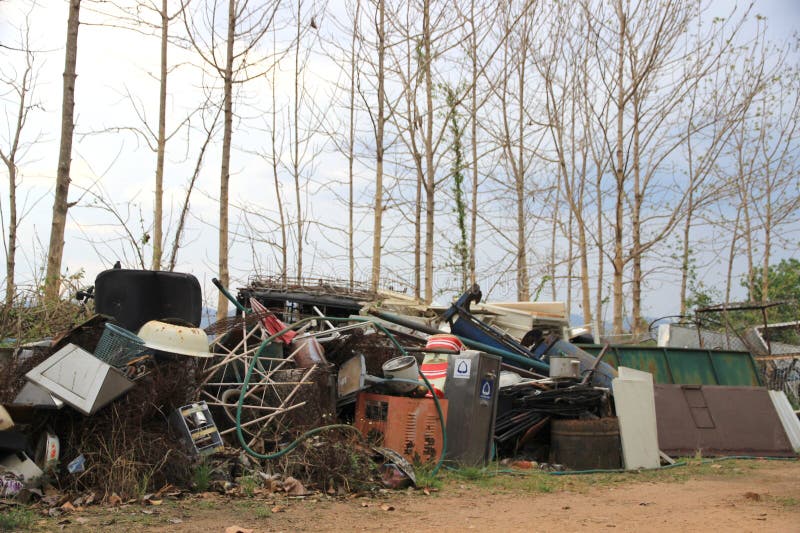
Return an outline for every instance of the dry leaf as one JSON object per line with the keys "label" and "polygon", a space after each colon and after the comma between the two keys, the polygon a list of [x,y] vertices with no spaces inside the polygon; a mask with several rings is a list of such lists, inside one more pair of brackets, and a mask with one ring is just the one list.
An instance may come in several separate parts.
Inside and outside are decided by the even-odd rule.
{"label": "dry leaf", "polygon": [[426,496],[429,496],[431,494],[430,489],[429,491],[426,487],[425,489],[424,487],[423,492]]}
{"label": "dry leaf", "polygon": [[288,495],[297,496],[301,496],[306,494],[306,490],[300,481],[292,477],[287,477],[283,484],[283,489]]}
{"label": "dry leaf", "polygon": [[169,521],[172,524],[180,524],[184,521],[182,519],[178,518],[170,518]]}
{"label": "dry leaf", "polygon": [[243,528],[239,526],[233,525],[235,526],[230,526],[225,529],[223,533],[253,533],[254,529],[249,529]]}
{"label": "dry leaf", "polygon": [[66,502],[61,506],[61,510],[65,512],[72,512],[76,511],[76,508],[70,502]]}
{"label": "dry leaf", "polygon": [[361,505],[361,507],[365,507],[365,508],[370,506],[370,504],[366,502],[362,502]]}
{"label": "dry leaf", "polygon": [[395,507],[391,505],[387,504],[383,504],[382,503],[381,508],[383,511],[394,511],[395,509]]}
{"label": "dry leaf", "polygon": [[146,505],[158,506],[162,504],[163,500],[159,499],[148,499],[150,498],[143,500]]}
{"label": "dry leaf", "polygon": [[285,512],[286,508],[285,506],[277,505],[273,507],[272,506],[271,511],[272,513]]}

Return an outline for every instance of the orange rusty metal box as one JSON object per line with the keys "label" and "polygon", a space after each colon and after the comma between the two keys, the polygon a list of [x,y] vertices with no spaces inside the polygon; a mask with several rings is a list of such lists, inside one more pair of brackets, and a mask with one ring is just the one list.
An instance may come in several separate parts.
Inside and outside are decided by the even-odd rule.
{"label": "orange rusty metal box", "polygon": [[[373,394],[361,392],[357,397],[354,426],[365,435],[370,443],[389,448],[401,454],[411,462],[435,462],[441,454],[443,440],[441,425],[433,398],[414,398]],[[447,419],[447,400],[439,399],[444,418]]]}

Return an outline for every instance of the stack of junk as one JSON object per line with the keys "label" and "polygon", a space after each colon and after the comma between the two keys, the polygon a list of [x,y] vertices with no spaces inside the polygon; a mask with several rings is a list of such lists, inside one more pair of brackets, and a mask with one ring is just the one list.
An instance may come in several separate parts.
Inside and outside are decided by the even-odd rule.
{"label": "stack of junk", "polygon": [[372,461],[381,484],[395,489],[415,484],[419,467],[435,473],[442,465],[481,467],[500,459],[528,460],[544,469],[573,471],[657,468],[679,455],[793,457],[800,451],[800,423],[784,392],[767,390],[753,355],[745,351],[669,347],[594,345],[592,326],[570,329],[564,304],[556,302],[481,303],[481,290],[476,284],[449,307],[427,307],[401,295],[322,280],[291,284],[281,279],[255,278],[234,297],[215,280],[218,289],[235,304],[238,314],[200,330],[202,298],[199,282],[192,274],[115,269],[102,272],[86,295],[93,297],[96,315],[58,337],[17,349],[5,363],[0,410],[0,491],[4,497],[39,493],[45,480],[88,480],[102,470],[103,454],[84,451],[95,431],[106,443],[131,430],[130,419],[160,447],[193,464],[223,456],[264,464],[289,456],[303,442],[332,447],[325,434],[347,435]]}

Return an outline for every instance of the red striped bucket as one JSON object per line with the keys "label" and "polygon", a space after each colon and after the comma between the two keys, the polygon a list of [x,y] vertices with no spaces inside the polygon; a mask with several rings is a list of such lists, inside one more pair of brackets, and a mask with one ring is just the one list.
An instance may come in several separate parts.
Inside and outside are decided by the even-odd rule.
{"label": "red striped bucket", "polygon": [[[426,354],[423,362],[420,366],[420,371],[432,385],[438,397],[443,397],[444,384],[446,379],[448,364],[446,355],[442,354]],[[426,396],[431,396],[429,392]]]}
{"label": "red striped bucket", "polygon": [[465,346],[457,336],[449,334],[436,334],[428,337],[426,347],[427,350],[442,350],[456,352],[456,353],[466,349]]}

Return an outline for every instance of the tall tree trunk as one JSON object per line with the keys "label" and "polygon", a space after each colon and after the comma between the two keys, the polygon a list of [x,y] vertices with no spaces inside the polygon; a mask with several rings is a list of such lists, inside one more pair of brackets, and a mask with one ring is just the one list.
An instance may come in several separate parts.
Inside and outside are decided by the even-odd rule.
{"label": "tall tree trunk", "polygon": [[58,300],[59,295],[67,211],[69,207],[68,197],[70,178],[71,154],[74,124],[73,120],[74,114],[77,53],[79,22],[80,0],[70,0],[65,51],[65,68],[63,76],[61,135],[54,201],[52,212],[52,221],[48,252],[48,259],[45,283],[45,300],[52,302]]}
{"label": "tall tree trunk", "polygon": [[[687,126],[687,158],[689,177],[689,190],[687,202],[687,210],[686,217],[684,221],[681,260],[681,283],[679,299],[679,314],[684,317],[687,313],[687,289],[690,270],[690,233],[694,209],[694,194],[695,178],[694,157],[692,139],[692,121],[690,116]],[[694,110],[694,99],[692,102],[692,110]]]}
{"label": "tall tree trunk", "polygon": [[476,281],[476,244],[479,176],[478,167],[477,116],[477,91],[478,73],[477,50],[477,39],[475,23],[475,1],[471,0],[470,5],[470,55],[472,71],[472,78],[470,92],[471,149],[472,161],[472,178],[470,224],[469,271],[469,286],[475,285]]}
{"label": "tall tree trunk", "polygon": [[640,138],[640,103],[637,89],[633,94],[633,108],[634,112],[633,125],[633,161],[634,195],[631,220],[632,238],[632,305],[631,309],[632,331],[634,339],[638,339],[642,327],[641,306],[642,264],[641,231],[641,209],[643,198],[641,187]]}
{"label": "tall tree trunk", "polygon": [[426,106],[425,140],[426,182],[425,188],[426,198],[425,267],[425,301],[429,303],[433,301],[433,265],[434,243],[435,193],[435,173],[433,165],[433,126],[434,116],[433,101],[431,40],[430,17],[430,0],[423,0],[423,38],[425,90]]}
{"label": "tall tree trunk", "polygon": [[16,119],[10,146],[8,151],[0,150],[0,159],[5,164],[8,174],[9,221],[8,228],[8,241],[3,243],[6,247],[6,283],[5,304],[6,308],[10,308],[14,302],[16,291],[15,275],[18,225],[17,188],[17,156],[22,133],[27,119],[27,114],[30,107],[27,101],[33,78],[33,54],[29,46],[29,37],[30,27],[25,28],[25,43],[26,65],[21,81],[15,89],[19,96]]}
{"label": "tall tree trunk", "polygon": [[530,284],[527,260],[527,211],[525,207],[525,154],[524,150],[525,142],[525,127],[526,123],[524,97],[526,88],[525,83],[526,63],[528,46],[527,33],[528,26],[527,7],[525,5],[524,25],[521,32],[520,55],[518,66],[519,75],[518,80],[518,136],[516,173],[515,178],[517,237],[517,252],[516,256],[517,270],[517,300],[522,301],[529,301],[531,297],[530,292]]}
{"label": "tall tree trunk", "polygon": [[355,109],[356,87],[356,47],[360,13],[360,0],[356,0],[355,12],[353,18],[353,26],[351,39],[350,62],[349,123],[348,156],[348,263],[349,283],[352,290],[355,280],[354,219],[354,166],[355,152],[354,148],[355,138]]}
{"label": "tall tree trunk", "polygon": [[604,300],[605,263],[604,246],[605,241],[604,237],[605,227],[603,217],[602,170],[596,160],[597,173],[595,183],[595,192],[597,207],[596,211],[597,221],[596,232],[597,248],[598,252],[597,257],[597,284],[596,286],[595,317],[597,321],[599,330],[598,335],[605,335],[605,326],[603,310]]}
{"label": "tall tree trunk", "polygon": [[6,283],[5,304],[6,308],[10,308],[14,301],[16,289],[15,284],[15,260],[17,244],[17,183],[16,179],[17,171],[16,164],[13,160],[6,163],[8,172],[9,188],[9,218],[8,241],[8,248],[6,254]]}
{"label": "tall tree trunk", "polygon": [[169,20],[168,11],[168,0],[162,0],[162,5],[160,13],[161,19],[160,79],[158,132],[157,147],[157,162],[155,180],[155,187],[153,247],[151,270],[160,270],[163,250],[163,183],[166,137],[165,125],[166,119],[167,75],[167,49]]}
{"label": "tall tree trunk", "polygon": [[764,227],[764,246],[761,277],[761,285],[760,289],[761,295],[761,303],[765,303],[769,301],[769,267],[771,252],[771,236],[773,227],[772,177],[768,163],[765,170],[766,174],[764,181],[765,190],[764,199],[765,206]]}
{"label": "tall tree trunk", "polygon": [[[278,69],[273,68],[271,74],[272,83],[271,86],[272,108],[271,117],[271,132],[270,136],[272,155],[272,164],[273,184],[275,192],[278,211],[281,236],[281,265],[280,278],[283,284],[287,283],[288,269],[288,242],[286,221],[278,170],[279,162],[278,151],[276,143],[276,130],[277,126],[276,121],[277,114],[276,97],[276,70]],[[277,50],[275,32],[273,32],[273,48]]]}
{"label": "tall tree trunk", "polygon": [[[219,279],[222,285],[228,287],[230,280],[229,276],[228,253],[229,199],[230,161],[232,137],[232,126],[233,116],[232,112],[233,64],[236,14],[235,8],[236,4],[235,0],[228,0],[228,18],[225,66],[223,84],[224,95],[223,116],[224,123],[220,178],[220,184],[219,243],[219,254],[218,259]],[[217,320],[221,320],[227,316],[228,301],[221,291],[218,298],[217,313]]]}
{"label": "tall tree trunk", "polygon": [[300,89],[300,67],[299,58],[301,34],[301,12],[302,2],[298,1],[297,6],[297,20],[295,41],[294,88],[293,115],[293,124],[294,136],[292,170],[294,182],[296,209],[297,267],[297,280],[301,283],[303,274],[303,249],[304,229],[303,212],[301,202],[301,196],[299,148],[300,148],[299,129]]}
{"label": "tall tree trunk", "polygon": [[620,24],[617,81],[618,85],[617,108],[616,170],[616,194],[614,240],[613,279],[613,330],[615,335],[620,335],[623,330],[623,270],[624,266],[623,253],[623,208],[625,199],[624,190],[624,159],[623,154],[624,142],[623,116],[625,107],[624,72],[624,51],[626,16],[623,10],[621,0],[617,4],[617,13]]}
{"label": "tall tree trunk", "polygon": [[380,285],[382,245],[383,184],[384,130],[385,119],[384,114],[385,96],[384,92],[385,72],[384,68],[385,54],[385,0],[379,0],[378,27],[378,112],[376,128],[376,171],[374,209],[371,285],[372,291],[377,291]]}
{"label": "tall tree trunk", "polygon": [[732,286],[732,278],[733,266],[735,259],[737,238],[739,234],[739,225],[742,212],[742,205],[738,207],[729,249],[726,277],[726,285],[724,302],[726,305],[730,303],[731,290]]}

